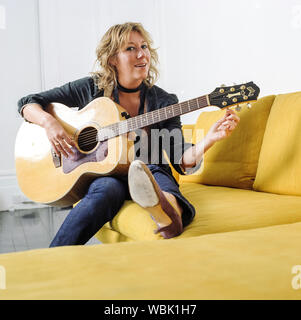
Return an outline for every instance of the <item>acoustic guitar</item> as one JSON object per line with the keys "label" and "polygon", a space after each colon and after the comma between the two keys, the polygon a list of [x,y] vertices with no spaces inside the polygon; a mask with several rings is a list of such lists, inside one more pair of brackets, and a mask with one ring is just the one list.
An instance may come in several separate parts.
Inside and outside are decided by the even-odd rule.
{"label": "acoustic guitar", "polygon": [[24,194],[33,201],[56,206],[69,206],[80,200],[84,195],[89,185],[96,177],[103,176],[123,175],[127,173],[130,162],[134,159],[134,141],[129,137],[131,132],[174,117],[178,116],[209,106],[215,106],[222,108],[237,106],[241,103],[248,103],[256,100],[259,94],[259,88],[252,81],[244,84],[217,88],[210,94],[159,109],[133,117],[129,117],[125,109],[106,97],[97,98],[79,111],[75,111],[62,104],[54,103],[47,106],[47,111],[57,119],[66,131],[74,140],[77,148],[73,148],[74,156],[66,158],[55,154],[43,128],[37,125],[24,121],[17,134],[15,146],[15,158],[16,172],[19,185]]}

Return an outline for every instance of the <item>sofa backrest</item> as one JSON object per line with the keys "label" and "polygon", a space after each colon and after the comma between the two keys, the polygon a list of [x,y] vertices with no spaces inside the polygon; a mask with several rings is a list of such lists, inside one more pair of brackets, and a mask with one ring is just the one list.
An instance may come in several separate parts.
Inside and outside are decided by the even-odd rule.
{"label": "sofa backrest", "polygon": [[[180,176],[179,183],[188,182],[192,182],[210,185],[233,187],[247,189],[252,189],[256,174],[259,156],[267,121],[275,96],[273,95],[264,97],[253,103],[251,110],[244,106],[242,107],[241,111],[237,112],[240,118],[239,124],[230,137],[218,142],[205,153],[202,165],[198,171],[191,175],[185,176]],[[226,110],[217,110],[219,111],[203,112],[199,116],[194,129],[192,140],[193,144],[199,142],[207,133],[213,123],[224,116]]]}
{"label": "sofa backrest", "polygon": [[259,159],[258,168],[254,185],[254,190],[280,194],[295,195],[301,196],[301,92],[285,94],[277,95],[273,104],[267,123]]}

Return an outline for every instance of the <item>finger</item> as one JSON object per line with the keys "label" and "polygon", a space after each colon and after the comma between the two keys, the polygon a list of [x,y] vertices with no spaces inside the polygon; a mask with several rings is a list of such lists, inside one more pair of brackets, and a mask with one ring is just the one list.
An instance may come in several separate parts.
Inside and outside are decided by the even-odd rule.
{"label": "finger", "polygon": [[61,142],[56,142],[55,144],[56,148],[59,152],[61,154],[67,158],[68,156],[68,154],[61,145]]}
{"label": "finger", "polygon": [[53,142],[51,142],[52,146],[53,149],[57,156],[58,155],[59,157],[60,153],[57,147],[57,144]]}
{"label": "finger", "polygon": [[233,131],[235,129],[236,125],[236,123],[234,122],[228,121],[226,121],[218,127],[218,130],[229,130]]}
{"label": "finger", "polygon": [[229,111],[231,112],[227,112],[226,115],[228,117],[232,117],[239,118],[235,112],[231,110]]}
{"label": "finger", "polygon": [[226,130],[227,126],[224,124],[222,124],[222,125],[218,127],[218,131],[222,131]]}
{"label": "finger", "polygon": [[223,123],[226,119],[224,116],[223,118],[222,118],[217,121],[216,121],[215,125],[219,125]]}
{"label": "finger", "polygon": [[76,147],[74,140],[71,138],[67,135],[67,134],[63,136],[63,139],[70,145],[74,147]]}
{"label": "finger", "polygon": [[233,131],[235,127],[231,124],[227,125],[226,129],[227,127],[227,130],[232,131]]}
{"label": "finger", "polygon": [[226,117],[227,119],[227,115],[226,113],[223,117],[216,121],[216,124],[221,124],[224,120],[225,122]]}
{"label": "finger", "polygon": [[232,121],[239,122],[240,120],[240,118],[238,116],[234,115],[230,115],[225,119]]}
{"label": "finger", "polygon": [[229,130],[233,131],[236,127],[237,126],[237,122],[231,121],[233,122],[230,122],[228,126],[229,126]]}
{"label": "finger", "polygon": [[221,125],[224,120],[224,118],[221,119],[217,121],[212,125],[211,130],[215,130]]}
{"label": "finger", "polygon": [[225,121],[224,120],[222,124],[226,126],[231,124],[234,122],[232,121],[231,121],[227,119]]}
{"label": "finger", "polygon": [[237,122],[232,121],[229,125],[229,130],[233,131],[237,126]]}
{"label": "finger", "polygon": [[234,113],[234,111],[230,109],[227,109],[225,115],[227,116]]}
{"label": "finger", "polygon": [[67,154],[71,155],[75,154],[74,153],[67,143],[66,142],[65,140],[61,140],[61,146]]}
{"label": "finger", "polygon": [[232,112],[231,113],[227,113],[226,116],[227,118],[240,119],[240,118],[236,113]]}
{"label": "finger", "polygon": [[240,118],[239,117],[235,112],[231,110],[231,112],[229,112],[225,115],[229,118],[231,117],[232,119],[232,117],[236,119],[238,119],[238,122]]}

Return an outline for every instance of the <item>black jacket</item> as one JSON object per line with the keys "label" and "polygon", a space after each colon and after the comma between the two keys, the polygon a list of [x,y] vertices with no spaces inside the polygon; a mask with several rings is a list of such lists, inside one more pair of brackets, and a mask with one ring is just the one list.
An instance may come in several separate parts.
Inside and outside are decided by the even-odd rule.
{"label": "black jacket", "polygon": [[[87,77],[68,83],[62,86],[50,90],[35,94],[31,94],[22,98],[18,102],[18,109],[21,114],[24,105],[31,103],[36,103],[40,105],[44,108],[50,103],[60,103],[70,107],[75,107],[79,110],[85,107],[90,102],[95,99],[104,95],[103,90],[99,90],[92,77]],[[173,166],[180,174],[184,174],[179,164],[184,151],[189,148],[192,144],[186,143],[184,140],[181,129],[180,115],[167,120],[153,124],[149,129],[156,129],[160,130],[165,129],[169,132],[174,129],[178,129],[181,134],[180,142],[178,138],[176,145],[170,137],[166,137],[170,140],[168,154],[170,161]],[[154,86],[146,89],[145,96],[147,108],[148,112],[174,104],[179,103],[176,95],[167,93],[167,92],[157,86]],[[163,159],[162,154],[164,143],[161,144],[161,145],[157,164],[166,172],[172,173],[169,167]],[[144,112],[143,108],[140,105],[139,114]],[[164,141],[164,134],[162,138]]]}

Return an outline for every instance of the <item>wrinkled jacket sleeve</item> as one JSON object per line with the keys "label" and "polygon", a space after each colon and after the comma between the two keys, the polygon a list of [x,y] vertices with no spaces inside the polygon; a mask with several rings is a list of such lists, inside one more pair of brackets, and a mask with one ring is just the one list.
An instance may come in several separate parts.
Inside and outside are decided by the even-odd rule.
{"label": "wrinkled jacket sleeve", "polygon": [[[191,174],[198,170],[201,164],[201,162],[194,167],[184,171],[181,165],[183,155],[185,151],[194,145],[194,144],[186,142],[183,135],[181,122],[180,117],[181,116],[177,116],[164,121],[161,124],[161,129],[167,129],[169,137],[162,138],[166,141],[170,141],[170,145],[166,146],[165,147],[163,142],[163,148],[168,156],[171,163],[175,170],[182,175]],[[178,103],[178,99],[176,95],[170,93],[168,99],[165,104],[167,106]]]}
{"label": "wrinkled jacket sleeve", "polygon": [[77,107],[80,109],[82,108],[92,100],[93,93],[94,87],[92,78],[86,77],[66,84],[60,87],[55,88],[50,90],[38,93],[29,95],[21,98],[18,102],[18,110],[21,115],[24,107],[28,104],[32,103],[36,103],[42,106],[43,109],[45,109],[49,103],[61,103],[69,107]]}

